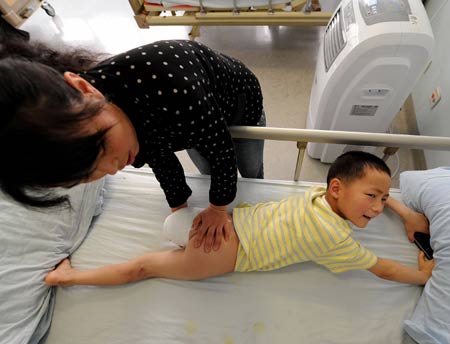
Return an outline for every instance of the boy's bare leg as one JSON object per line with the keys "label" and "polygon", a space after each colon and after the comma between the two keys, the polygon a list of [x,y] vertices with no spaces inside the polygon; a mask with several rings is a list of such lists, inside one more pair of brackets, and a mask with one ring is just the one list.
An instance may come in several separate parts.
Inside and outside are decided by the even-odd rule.
{"label": "boy's bare leg", "polygon": [[123,264],[115,264],[96,269],[85,271],[80,271],[72,268],[68,259],[64,260],[56,269],[48,274],[45,280],[46,284],[67,286],[76,285],[113,285],[124,284],[148,278],[158,277],[185,280],[195,280],[220,275],[234,271],[239,241],[235,231],[233,230],[228,241],[223,241],[218,251],[204,252],[203,247],[194,248],[195,231],[191,233],[187,248],[174,250],[148,253]]}

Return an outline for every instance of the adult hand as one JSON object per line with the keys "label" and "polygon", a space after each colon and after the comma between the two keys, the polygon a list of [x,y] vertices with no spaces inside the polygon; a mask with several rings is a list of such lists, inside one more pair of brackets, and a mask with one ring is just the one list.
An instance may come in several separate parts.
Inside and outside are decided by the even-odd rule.
{"label": "adult hand", "polygon": [[186,201],[185,203],[177,207],[171,208],[171,211],[172,213],[180,209],[188,207],[188,205]]}
{"label": "adult hand", "polygon": [[414,232],[420,232],[429,234],[429,222],[425,215],[417,212],[411,209],[407,216],[404,217],[404,223],[407,233],[408,238],[410,242],[414,242]]}
{"label": "adult hand", "polygon": [[193,221],[193,228],[197,231],[194,243],[195,248],[200,247],[204,242],[204,251],[207,253],[211,251],[211,247],[215,251],[219,250],[222,239],[223,238],[228,242],[232,228],[232,223],[226,211],[227,206],[217,206],[210,204],[207,208],[198,214]]}

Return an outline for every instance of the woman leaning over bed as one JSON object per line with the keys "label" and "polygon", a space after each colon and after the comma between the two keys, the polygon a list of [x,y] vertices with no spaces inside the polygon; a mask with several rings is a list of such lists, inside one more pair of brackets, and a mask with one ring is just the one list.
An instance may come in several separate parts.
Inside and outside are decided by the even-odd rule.
{"label": "woman leaning over bed", "polygon": [[265,126],[265,121],[260,86],[254,74],[239,61],[214,51],[199,42],[181,41],[161,41],[140,47],[98,62],[95,55],[85,50],[56,51],[42,44],[22,42],[3,42],[0,46],[0,101],[2,112],[0,123],[0,146],[3,163],[0,173],[1,188],[16,200],[28,205],[45,207],[60,204],[67,200],[48,193],[48,187],[69,186],[98,179],[108,174],[114,174],[127,165],[140,167],[147,163],[153,170],[173,211],[186,207],[191,191],[185,180],[184,171],[174,152],[186,149],[201,172],[211,174],[210,205],[194,219],[193,227],[201,229],[196,248],[203,243],[206,252],[219,248],[222,238],[228,239],[231,228],[227,221],[226,208],[236,195],[237,167],[243,177],[263,178],[263,140],[232,140],[228,129],[230,125]]}

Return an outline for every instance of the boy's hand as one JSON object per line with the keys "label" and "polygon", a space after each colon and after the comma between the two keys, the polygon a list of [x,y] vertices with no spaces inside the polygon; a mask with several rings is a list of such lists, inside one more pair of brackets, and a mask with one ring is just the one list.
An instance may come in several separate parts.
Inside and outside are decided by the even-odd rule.
{"label": "boy's hand", "polygon": [[429,234],[429,222],[425,215],[417,212],[411,209],[410,210],[407,215],[404,219],[404,223],[407,233],[408,238],[410,242],[414,242],[414,232],[420,232]]}
{"label": "boy's hand", "polygon": [[69,286],[73,285],[69,282],[74,270],[71,265],[70,261],[67,257],[57,265],[53,271],[49,272],[45,278],[45,284],[52,286]]}
{"label": "boy's hand", "polygon": [[207,253],[211,251],[211,247],[215,251],[219,249],[223,237],[228,242],[232,228],[232,224],[227,214],[226,210],[227,206],[217,206],[210,204],[208,208],[199,213],[193,220],[193,229],[197,229],[194,245],[195,249],[199,247],[204,243],[204,251]]}
{"label": "boy's hand", "polygon": [[428,260],[426,259],[425,255],[421,250],[418,255],[418,259],[419,271],[423,272],[424,273],[428,276],[428,280],[432,275],[432,271],[434,267],[434,259]]}
{"label": "boy's hand", "polygon": [[427,219],[424,214],[419,213],[408,207],[406,205],[392,197],[388,197],[385,203],[385,205],[399,215],[402,219],[404,223],[408,238],[410,242],[414,242],[414,232],[420,232],[429,234],[429,223]]}

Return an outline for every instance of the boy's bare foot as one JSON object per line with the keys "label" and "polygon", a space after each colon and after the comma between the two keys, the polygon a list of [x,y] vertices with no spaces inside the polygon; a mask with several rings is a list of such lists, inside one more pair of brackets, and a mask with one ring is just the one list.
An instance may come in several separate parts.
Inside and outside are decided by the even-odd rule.
{"label": "boy's bare foot", "polygon": [[56,266],[55,270],[47,274],[45,281],[46,284],[52,286],[71,286],[70,279],[71,275],[72,275],[74,270],[71,265],[70,260],[66,258],[60,264]]}

